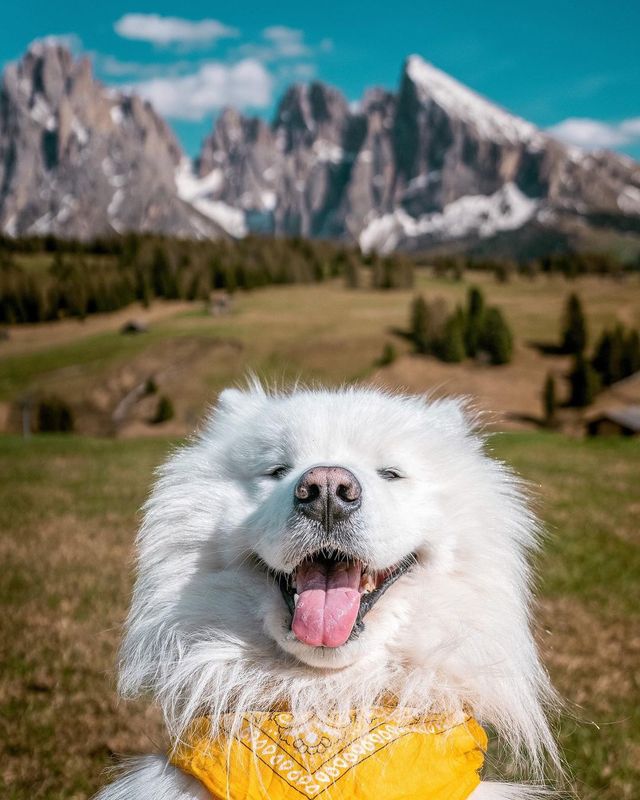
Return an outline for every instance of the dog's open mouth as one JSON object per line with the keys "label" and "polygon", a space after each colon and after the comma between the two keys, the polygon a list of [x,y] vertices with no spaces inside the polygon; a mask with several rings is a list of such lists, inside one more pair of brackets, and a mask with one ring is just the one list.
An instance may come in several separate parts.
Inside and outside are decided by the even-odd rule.
{"label": "dog's open mouth", "polygon": [[371,570],[366,564],[341,552],[321,550],[308,556],[290,573],[276,573],[281,591],[292,616],[291,630],[299,641],[312,646],[339,647],[361,631],[364,626],[363,619],[388,588],[417,561],[414,555],[409,556],[393,567],[380,571]]}

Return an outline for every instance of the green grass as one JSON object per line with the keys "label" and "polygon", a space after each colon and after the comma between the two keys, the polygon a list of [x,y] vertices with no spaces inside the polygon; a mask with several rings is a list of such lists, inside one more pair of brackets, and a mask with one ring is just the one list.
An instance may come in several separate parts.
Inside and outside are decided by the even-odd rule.
{"label": "green grass", "polygon": [[513,433],[494,435],[491,445],[497,455],[514,464],[533,484],[532,489],[540,505],[546,512],[548,534],[542,590],[549,596],[567,593],[596,608],[617,613],[632,613],[640,608],[640,551],[637,524],[640,496],[640,447],[637,440],[610,437],[576,440],[550,433]]}
{"label": "green grass", "polygon": [[496,454],[513,464],[536,487],[539,505],[547,524],[548,536],[539,563],[543,604],[541,617],[546,633],[542,637],[554,679],[567,702],[560,729],[560,740],[574,780],[578,798],[634,798],[640,795],[640,677],[637,670],[640,663],[640,539],[637,522],[640,512],[640,448],[638,441],[613,438],[575,440],[555,434],[498,434],[492,442]]}
{"label": "green grass", "polygon": [[[113,753],[149,752],[162,745],[161,723],[144,704],[117,704],[113,679],[120,625],[127,607],[132,575],[132,543],[137,520],[136,511],[148,491],[153,470],[173,445],[162,439],[119,441],[42,435],[26,441],[13,437],[0,437],[0,675],[0,795],[11,800],[87,797],[97,788]],[[497,455],[513,464],[537,490],[539,506],[551,532],[538,562],[541,575],[540,642],[553,677],[568,705],[559,731],[577,795],[584,800],[632,800],[640,795],[640,693],[637,679],[640,565],[636,520],[640,509],[640,449],[637,442],[621,440],[578,441],[557,435],[530,433],[494,435],[490,445]]]}
{"label": "green grass", "polygon": [[[80,337],[75,341],[30,353],[6,357],[1,361],[0,380],[0,398],[9,399],[47,379],[50,374],[65,370],[83,371],[86,376],[118,360],[123,360],[140,352],[150,344],[150,333],[134,336],[125,336],[115,332],[110,332],[87,337]],[[159,334],[155,333],[152,339],[157,341]]]}

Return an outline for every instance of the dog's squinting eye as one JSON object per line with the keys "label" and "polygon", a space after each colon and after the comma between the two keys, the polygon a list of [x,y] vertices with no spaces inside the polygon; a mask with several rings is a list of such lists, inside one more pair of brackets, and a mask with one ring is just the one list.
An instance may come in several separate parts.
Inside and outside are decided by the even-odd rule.
{"label": "dog's squinting eye", "polygon": [[385,480],[391,481],[396,480],[402,479],[404,477],[400,472],[400,471],[394,468],[383,468],[378,470],[379,476]]}
{"label": "dog's squinting eye", "polygon": [[286,476],[286,474],[290,471],[290,467],[283,465],[276,465],[265,472],[266,476],[273,478],[278,480]]}

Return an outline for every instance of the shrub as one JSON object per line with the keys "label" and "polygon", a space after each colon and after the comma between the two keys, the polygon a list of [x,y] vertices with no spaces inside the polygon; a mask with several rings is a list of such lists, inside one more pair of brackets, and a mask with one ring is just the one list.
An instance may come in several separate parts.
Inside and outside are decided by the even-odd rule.
{"label": "shrub", "polygon": [[57,396],[53,395],[42,398],[37,402],[35,418],[37,431],[42,432],[69,432],[73,431],[74,424],[73,413],[70,407],[64,400]]}
{"label": "shrub", "polygon": [[173,404],[171,400],[165,395],[160,395],[158,398],[158,402],[155,414],[151,421],[154,424],[159,424],[172,419],[175,415]]}
{"label": "shrub", "polygon": [[397,351],[393,343],[387,342],[383,348],[382,354],[378,360],[377,365],[382,367],[387,366],[393,363],[397,358]]}

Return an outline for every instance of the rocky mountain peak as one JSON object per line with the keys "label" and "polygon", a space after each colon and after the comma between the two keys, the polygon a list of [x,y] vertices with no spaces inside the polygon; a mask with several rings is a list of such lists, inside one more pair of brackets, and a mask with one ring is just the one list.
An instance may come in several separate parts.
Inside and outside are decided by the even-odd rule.
{"label": "rocky mountain peak", "polygon": [[314,82],[310,84],[295,84],[286,91],[278,107],[273,125],[274,130],[283,132],[284,138],[283,149],[287,152],[299,146],[308,147],[314,140],[321,139],[337,143],[340,139],[349,115],[349,109],[347,101],[339,91],[320,82]]}
{"label": "rocky mountain peak", "polygon": [[246,129],[225,158],[224,148],[218,146],[217,165],[223,178],[216,187],[214,199],[243,207],[248,227],[267,232],[356,239],[366,249],[423,248],[451,241],[466,242],[508,235],[531,226],[544,230],[539,239],[553,237],[545,228],[565,225],[587,226],[594,215],[618,217],[639,203],[637,171],[613,154],[583,157],[542,133],[533,125],[488,100],[416,55],[406,59],[396,93],[381,89],[368,90],[362,101],[350,107],[341,93],[321,83],[290,86],[280,102],[272,128],[274,136],[252,141]]}
{"label": "rocky mountain peak", "polygon": [[9,65],[4,72],[0,93],[0,230],[13,235],[53,233],[63,236],[83,238],[125,230],[161,230],[189,236],[203,230],[218,232],[176,196],[175,172],[182,158],[181,148],[168,126],[142,98],[107,89],[94,79],[89,59],[76,60],[64,46],[39,41],[16,63]]}
{"label": "rocky mountain peak", "polygon": [[83,238],[129,229],[158,231],[188,236],[243,235],[247,232],[333,237],[358,242],[364,250],[426,249],[438,246],[491,247],[491,242],[522,242],[531,253],[532,242],[567,241],[596,226],[640,236],[640,165],[611,153],[588,154],[566,147],[415,55],[404,63],[397,91],[370,89],[360,102],[349,105],[341,92],[320,82],[290,87],[284,94],[271,125],[230,108],[222,111],[193,168],[166,124],[143,99],[105,88],[94,79],[89,61],[74,59],[64,47],[39,42],[17,63],[6,68],[0,90],[0,230],[11,235],[51,233]]}
{"label": "rocky mountain peak", "polygon": [[399,93],[401,100],[404,92],[414,93],[418,103],[426,106],[433,105],[437,106],[449,116],[474,127],[480,136],[502,143],[531,142],[542,137],[537,128],[530,123],[514,115],[480,95],[417,55],[411,55],[406,60],[403,68]]}

